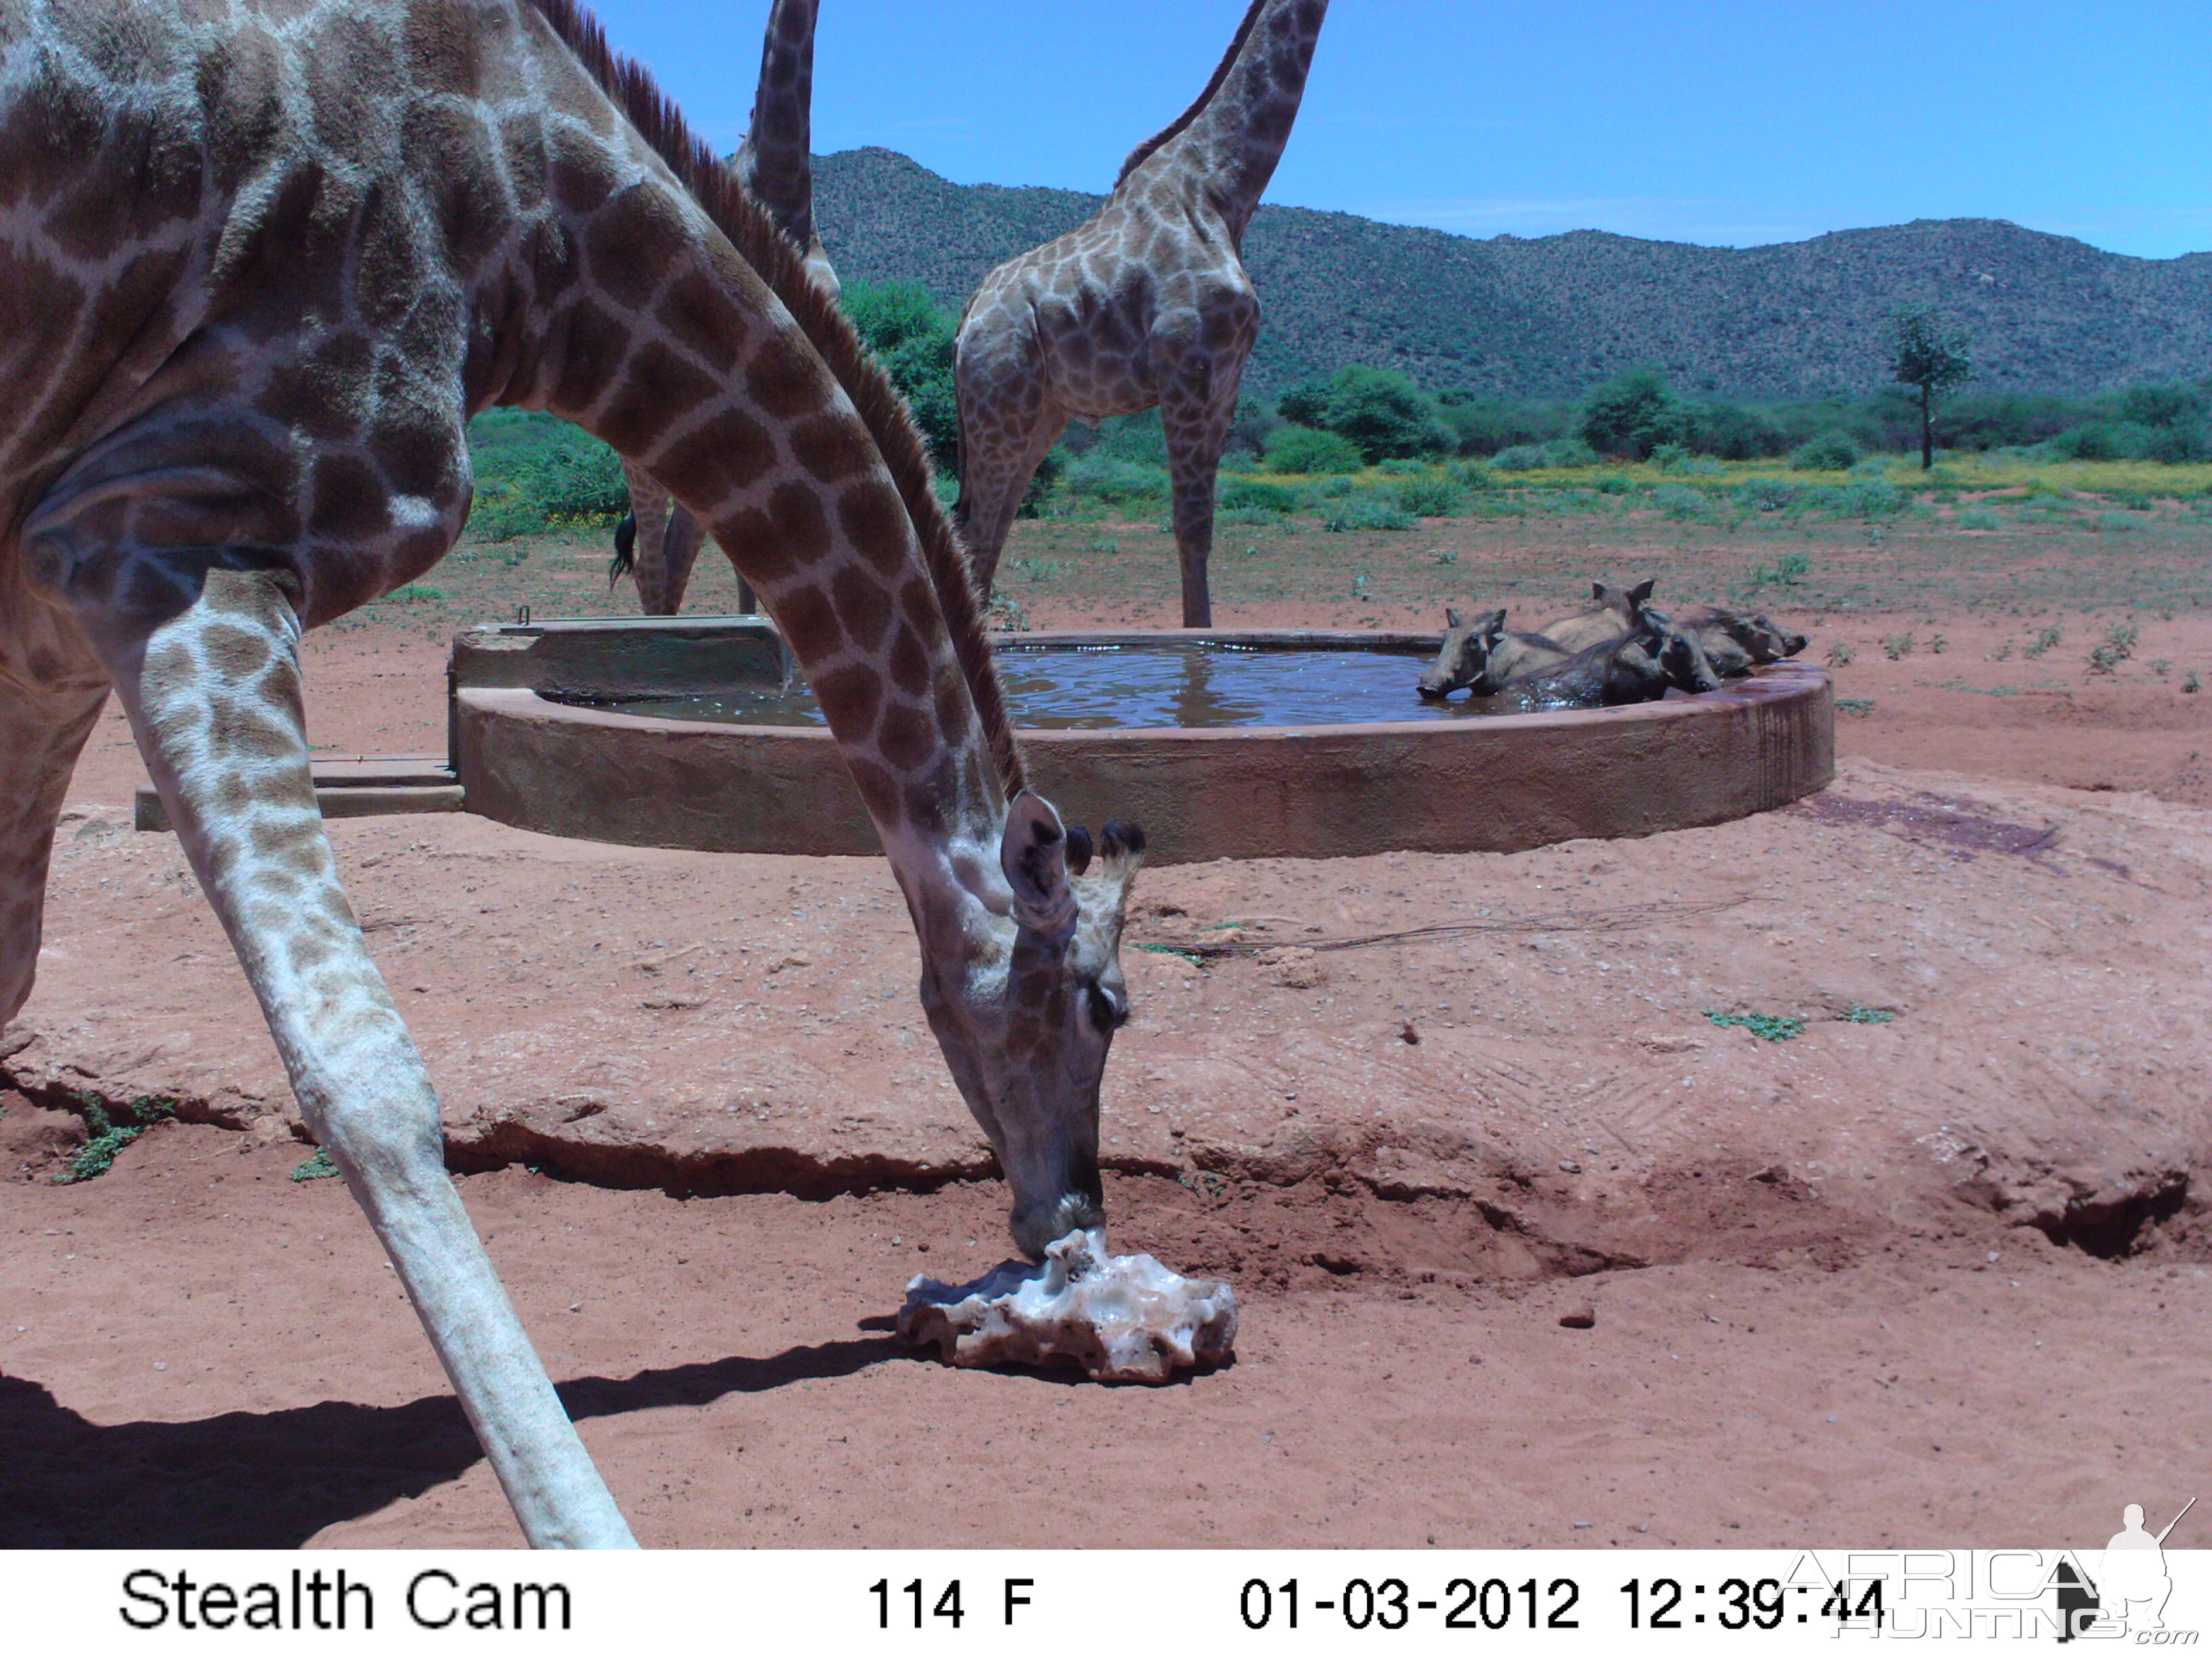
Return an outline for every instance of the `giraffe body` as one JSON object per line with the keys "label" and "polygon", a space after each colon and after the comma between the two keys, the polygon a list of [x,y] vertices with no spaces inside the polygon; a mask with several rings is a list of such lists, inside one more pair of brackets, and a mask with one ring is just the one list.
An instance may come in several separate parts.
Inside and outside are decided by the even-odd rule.
{"label": "giraffe body", "polygon": [[[786,235],[804,252],[807,276],[834,297],[841,287],[814,226],[811,166],[811,90],[817,0],[774,0],[766,29],[760,73],[749,129],[732,164],[739,182]],[[624,473],[632,507],[618,532],[611,580],[629,571],[636,581],[641,610],[647,615],[674,616],[679,610],[704,537],[698,522],[642,469],[625,460]],[[755,595],[739,571],[739,611],[750,612],[757,609]]]}
{"label": "giraffe body", "polygon": [[1086,422],[1159,407],[1168,452],[1185,627],[1212,624],[1209,577],[1216,474],[1260,320],[1259,301],[1240,258],[1241,237],[1290,135],[1328,0],[1253,0],[1219,68],[1192,109],[1132,154],[1107,204],[1084,226],[993,270],[964,311],[955,352],[963,459],[959,513],[981,591],[988,597],[1012,522],[1035,471],[1073,418]]}
{"label": "giraffe body", "polygon": [[246,0],[216,13],[0,0],[0,356],[13,396],[0,418],[0,1020],[30,994],[46,861],[68,773],[110,689],[121,698],[172,822],[262,1005],[305,1115],[377,1231],[533,1544],[627,1544],[630,1534],[570,1425],[444,1173],[436,1095],[346,903],[313,793],[295,646],[298,635],[416,576],[448,550],[470,505],[466,418],[493,404],[544,409],[580,423],[641,465],[740,558],[817,695],[905,893],[921,945],[922,1000],[955,1078],[1009,1176],[1016,1241],[1033,1255],[1067,1231],[1101,1224],[1097,1091],[1112,1031],[1126,1013],[1118,933],[1142,837],[1109,836],[1100,864],[1024,783],[958,544],[936,508],[924,450],[897,398],[789,245],[569,0]]}

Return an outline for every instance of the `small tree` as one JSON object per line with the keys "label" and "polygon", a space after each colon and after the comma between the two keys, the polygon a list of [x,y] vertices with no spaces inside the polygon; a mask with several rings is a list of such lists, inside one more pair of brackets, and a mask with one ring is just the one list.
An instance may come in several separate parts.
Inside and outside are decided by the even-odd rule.
{"label": "small tree", "polygon": [[878,357],[894,386],[908,399],[940,473],[953,474],[957,465],[957,404],[951,363],[957,318],[939,306],[930,290],[916,281],[894,280],[875,283],[856,278],[844,282],[840,302],[863,341]]}
{"label": "small tree", "polygon": [[1369,463],[1388,459],[1449,453],[1455,446],[1455,434],[1443,420],[1436,404],[1403,372],[1346,364],[1328,378],[1303,380],[1283,392],[1275,409],[1280,418],[1303,427],[1332,432],[1353,442]]}
{"label": "small tree", "polygon": [[1403,372],[1351,365],[1340,369],[1331,382],[1327,427],[1356,444],[1367,461],[1449,453],[1455,447],[1455,435],[1443,420],[1434,402]]}
{"label": "small tree", "polygon": [[1886,362],[1895,380],[1919,389],[1923,471],[1932,470],[1934,404],[1936,398],[1974,376],[1968,340],[1963,327],[1948,321],[1937,308],[1926,303],[1900,307],[1891,313],[1887,325]]}
{"label": "small tree", "polygon": [[1638,367],[1591,389],[1584,402],[1580,427],[1581,435],[1598,453],[1646,459],[1659,445],[1674,440],[1679,429],[1678,411],[1662,376],[1656,369]]}

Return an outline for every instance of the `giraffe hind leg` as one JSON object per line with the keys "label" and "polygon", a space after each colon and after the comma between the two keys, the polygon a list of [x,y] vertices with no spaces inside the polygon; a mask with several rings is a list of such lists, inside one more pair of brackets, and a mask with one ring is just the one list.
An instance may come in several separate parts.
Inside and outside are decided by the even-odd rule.
{"label": "giraffe hind leg", "polygon": [[964,444],[958,514],[979,598],[989,600],[1000,559],[1026,490],[1039,465],[1066,429],[1068,416],[1047,405],[1030,411],[1031,424],[1021,431],[1000,434],[994,441]]}
{"label": "giraffe hind leg", "polygon": [[1173,523],[1180,568],[1184,628],[1212,627],[1209,562],[1213,537],[1218,470],[1234,411],[1236,383],[1232,379],[1224,397],[1215,388],[1209,396],[1163,398],[1162,412],[1170,462]]}
{"label": "giraffe hind leg", "polygon": [[623,467],[631,503],[627,538],[618,531],[618,551],[610,574],[613,580],[627,571],[635,581],[641,611],[647,616],[672,616],[681,603],[683,583],[680,580],[670,595],[665,546],[673,504],[665,489],[640,469],[624,460]]}
{"label": "giraffe hind leg", "polygon": [[55,828],[75,763],[96,722],[108,691],[106,678],[86,649],[73,662],[33,684],[7,673],[9,664],[0,661],[0,1025],[20,1012],[32,991],[41,942],[44,896]]}
{"label": "giraffe hind leg", "polygon": [[307,1122],[339,1167],[398,1273],[531,1543],[539,1546],[619,1546],[633,1541],[520,1323],[444,1168],[439,1106],[422,1062],[392,1000],[341,889],[313,793],[300,698],[295,619],[276,573],[216,568],[193,578],[191,603],[151,629],[104,613],[84,618],[101,649],[173,823],[259,999]]}

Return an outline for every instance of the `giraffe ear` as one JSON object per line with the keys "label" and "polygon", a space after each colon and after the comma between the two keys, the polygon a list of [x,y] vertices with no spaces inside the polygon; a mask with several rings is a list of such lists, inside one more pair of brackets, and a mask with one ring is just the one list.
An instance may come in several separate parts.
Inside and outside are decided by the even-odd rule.
{"label": "giraffe ear", "polygon": [[1047,945],[1063,945],[1074,934],[1079,909],[1066,875],[1067,838],[1056,810],[1041,797],[1025,791],[1010,804],[1001,845],[1001,868],[1012,891],[1014,919],[1023,932],[1036,934]]}

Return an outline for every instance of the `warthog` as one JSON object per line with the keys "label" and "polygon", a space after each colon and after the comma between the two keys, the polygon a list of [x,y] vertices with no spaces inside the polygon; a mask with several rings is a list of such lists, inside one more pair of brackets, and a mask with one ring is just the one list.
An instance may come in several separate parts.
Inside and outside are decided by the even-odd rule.
{"label": "warthog", "polygon": [[1693,693],[1716,690],[1723,684],[1697,640],[1662,614],[1638,605],[1632,632],[1586,647],[1559,664],[1511,681],[1495,694],[1494,701],[1503,710],[1522,712],[1624,705],[1661,699],[1670,687]]}
{"label": "warthog", "polygon": [[1491,695],[1513,678],[1555,665],[1573,653],[1542,635],[1507,631],[1504,626],[1506,611],[1502,609],[1469,622],[1448,607],[1446,633],[1435,663],[1419,682],[1418,691],[1424,700],[1438,701],[1465,687],[1478,697]]}
{"label": "warthog", "polygon": [[1801,653],[1808,643],[1805,636],[1782,628],[1763,615],[1747,618],[1722,607],[1705,605],[1681,613],[1677,623],[1683,631],[1697,640],[1717,672],[1729,678],[1747,674],[1752,667],[1772,663]]}
{"label": "warthog", "polygon": [[1583,610],[1544,625],[1535,631],[1571,653],[1599,643],[1625,636],[1634,629],[1638,611],[1650,599],[1656,581],[1648,580],[1627,590],[1613,588],[1601,582],[1592,582],[1593,602]]}

